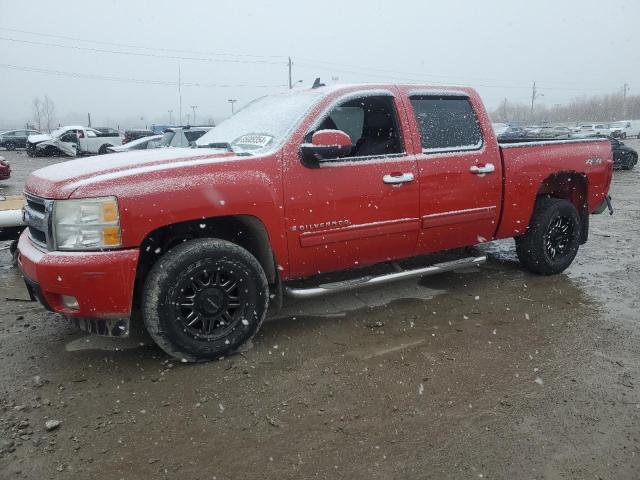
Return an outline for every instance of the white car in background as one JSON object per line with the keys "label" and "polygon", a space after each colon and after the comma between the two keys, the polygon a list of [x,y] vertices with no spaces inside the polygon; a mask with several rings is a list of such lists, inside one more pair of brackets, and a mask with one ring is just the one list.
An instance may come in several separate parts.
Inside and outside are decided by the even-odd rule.
{"label": "white car in background", "polygon": [[492,123],[492,126],[496,135],[496,136],[501,135],[506,132],[509,128],[509,125],[505,123]]}
{"label": "white car in background", "polygon": [[610,136],[609,124],[583,124],[576,131],[578,134],[586,136],[597,135],[601,135]]}
{"label": "white car in background", "polygon": [[110,153],[117,153],[130,151],[137,150],[143,150],[157,148],[160,146],[160,142],[164,135],[153,135],[136,139],[127,143],[123,145],[107,147],[107,151]]}
{"label": "white car in background", "polygon": [[29,156],[50,156],[62,154],[73,157],[79,156],[85,154],[102,154],[107,153],[107,148],[112,146],[121,145],[123,140],[122,136],[105,136],[99,131],[88,127],[80,126],[65,126],[53,131],[49,134],[32,135],[28,137],[27,142],[26,151]]}
{"label": "white car in background", "polygon": [[625,120],[615,122],[610,125],[610,135],[615,138],[625,139],[628,137],[636,137],[640,139],[640,120]]}

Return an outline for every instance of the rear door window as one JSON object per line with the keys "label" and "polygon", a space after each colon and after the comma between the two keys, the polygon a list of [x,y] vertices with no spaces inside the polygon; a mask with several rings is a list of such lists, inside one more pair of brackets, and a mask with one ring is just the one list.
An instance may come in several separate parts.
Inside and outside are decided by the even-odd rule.
{"label": "rear door window", "polygon": [[478,120],[468,98],[454,96],[412,96],[411,101],[420,134],[423,152],[430,153],[463,150],[473,150],[481,148],[483,142]]}

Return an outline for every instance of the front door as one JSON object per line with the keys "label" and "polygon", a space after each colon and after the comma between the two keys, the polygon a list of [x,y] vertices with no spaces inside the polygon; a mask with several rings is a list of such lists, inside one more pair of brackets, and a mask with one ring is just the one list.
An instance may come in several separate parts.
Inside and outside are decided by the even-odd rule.
{"label": "front door", "polygon": [[502,167],[500,154],[492,132],[483,131],[476,113],[481,108],[478,100],[462,95],[412,95],[409,99],[415,134],[419,137],[417,156],[420,184],[420,208],[421,226],[417,252],[426,253],[482,243],[492,239],[496,231],[501,209],[502,183]]}
{"label": "front door", "polygon": [[341,270],[413,255],[419,230],[419,194],[416,158],[408,153],[407,138],[402,133],[407,127],[406,113],[394,94],[381,95],[379,91],[374,94],[351,95],[342,101],[338,100],[320,116],[320,121],[311,129],[306,138],[315,131],[323,129],[339,129],[348,134],[355,146],[348,157],[321,163],[320,168],[308,168],[301,163],[296,148],[285,154],[285,171],[284,195],[286,229],[292,277],[301,277],[329,271]]}
{"label": "front door", "polygon": [[69,130],[63,135],[62,135],[57,143],[57,147],[64,153],[71,156],[77,156],[79,149],[79,145],[78,130]]}

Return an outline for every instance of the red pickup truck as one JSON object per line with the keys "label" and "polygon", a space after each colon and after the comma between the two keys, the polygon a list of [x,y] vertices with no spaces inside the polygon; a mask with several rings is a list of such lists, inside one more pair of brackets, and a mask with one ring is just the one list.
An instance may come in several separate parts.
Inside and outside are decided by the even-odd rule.
{"label": "red pickup truck", "polygon": [[[592,139],[498,144],[482,102],[474,89],[410,85],[357,85],[297,90],[257,99],[197,141],[199,148],[161,149],[72,161],[38,170],[27,179],[25,217],[28,228],[19,241],[19,263],[29,290],[45,307],[72,319],[82,328],[109,335],[126,334],[130,318],[139,314],[153,339],[168,353],[185,361],[207,360],[229,354],[257,333],[269,305],[279,307],[284,296],[307,297],[480,263],[485,257],[475,257],[365,277],[358,268],[514,236],[519,257],[525,268],[542,275],[559,273],[568,267],[587,238],[589,214],[602,212],[609,203],[608,190],[612,176],[611,146],[607,139]],[[356,278],[315,285],[316,274],[352,270]]]}

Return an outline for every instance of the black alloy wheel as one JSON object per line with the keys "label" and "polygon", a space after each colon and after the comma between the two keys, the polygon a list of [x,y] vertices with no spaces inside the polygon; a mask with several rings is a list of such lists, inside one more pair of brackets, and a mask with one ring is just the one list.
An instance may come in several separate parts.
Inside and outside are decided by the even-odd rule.
{"label": "black alloy wheel", "polygon": [[196,339],[217,339],[223,337],[236,327],[241,320],[240,309],[241,304],[247,301],[247,296],[243,288],[243,279],[232,269],[225,266],[216,268],[212,271],[204,265],[195,271],[191,271],[191,277],[182,279],[176,291],[175,310],[176,319],[182,323],[186,330]]}
{"label": "black alloy wheel", "polygon": [[260,327],[268,309],[269,289],[263,268],[256,258],[245,249],[231,242],[219,239],[202,238],[186,241],[169,250],[158,259],[148,274],[141,292],[142,317],[147,330],[155,342],[167,353],[183,361],[192,362],[216,359],[232,353],[254,336]]}
{"label": "black alloy wheel", "polygon": [[555,260],[566,253],[571,243],[573,236],[573,226],[570,219],[564,216],[554,218],[556,219],[549,226],[548,230],[544,236],[544,245],[547,255],[553,260]]}
{"label": "black alloy wheel", "polygon": [[557,274],[565,270],[572,262],[577,254],[582,236],[582,226],[577,209],[571,202],[563,199],[548,197],[540,197],[537,201],[531,220],[526,233],[516,238],[516,252],[522,265],[534,273],[545,275]]}

